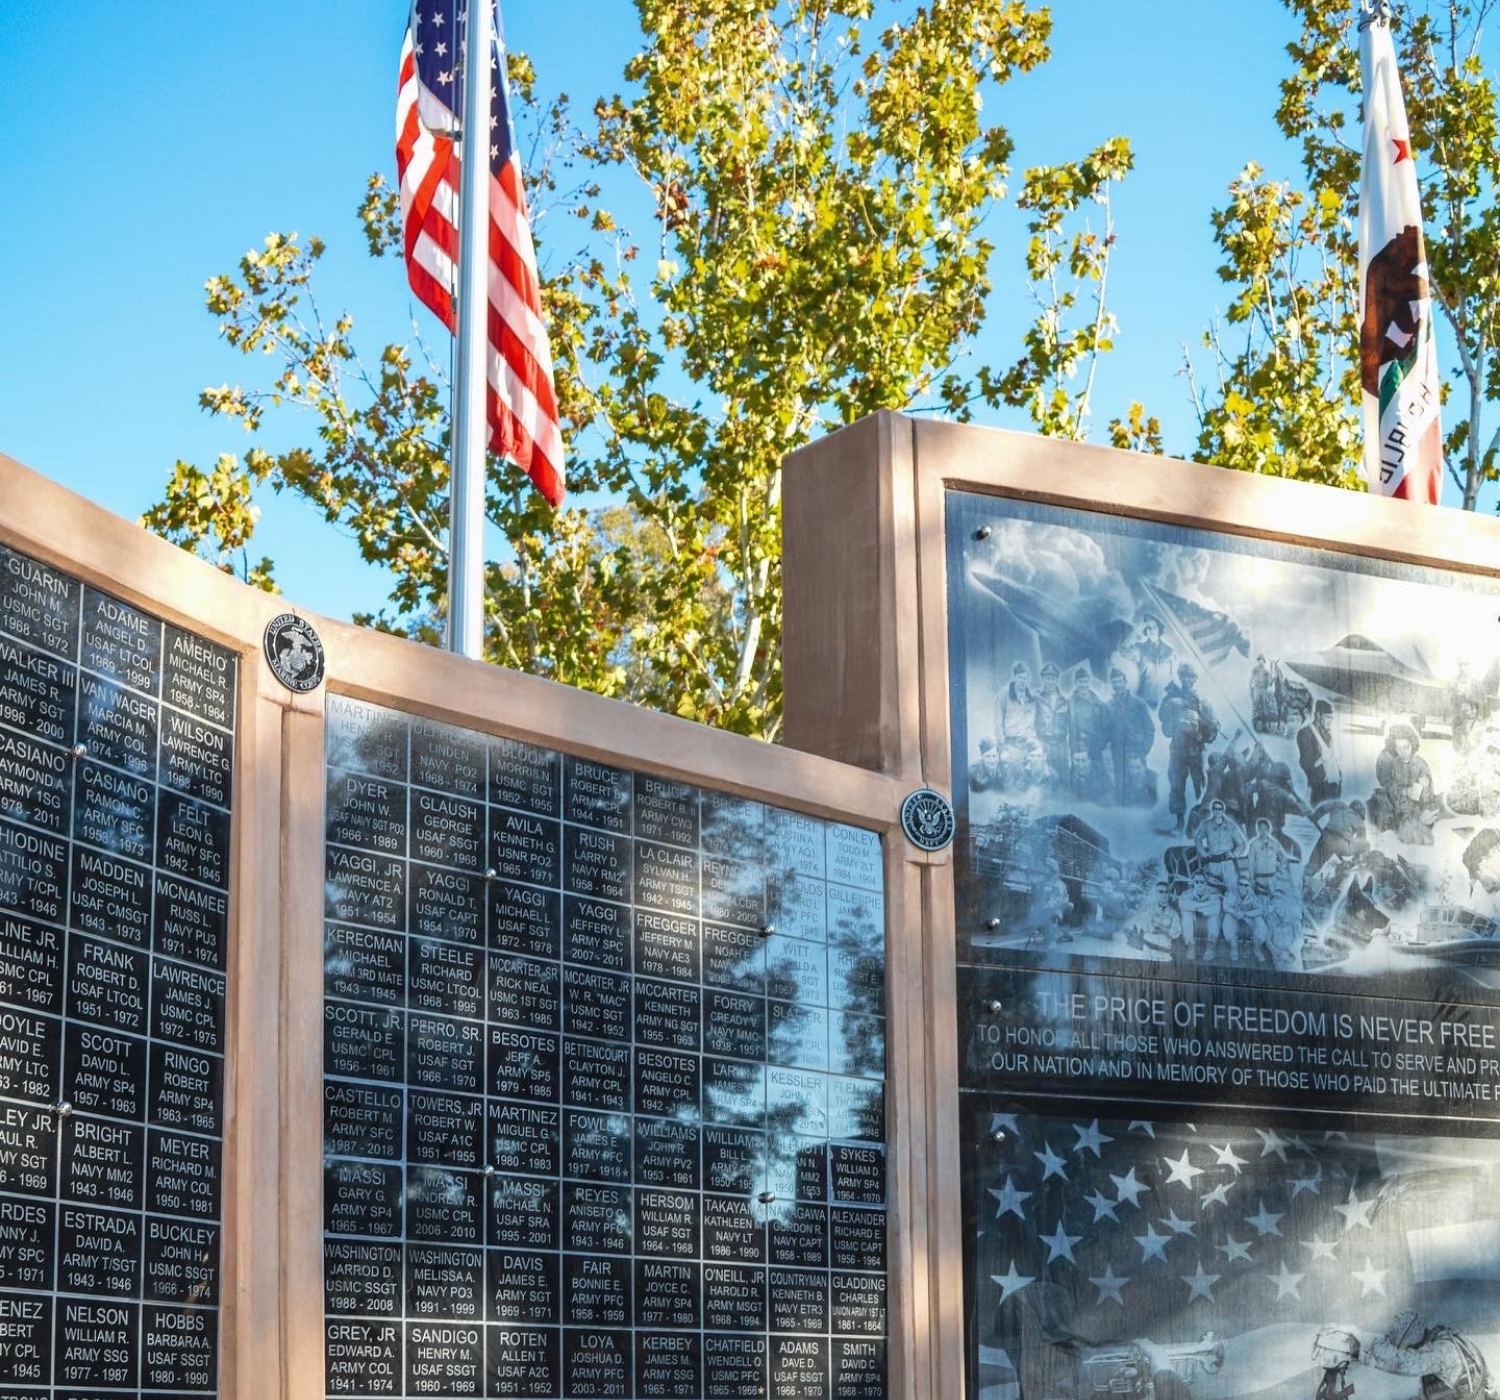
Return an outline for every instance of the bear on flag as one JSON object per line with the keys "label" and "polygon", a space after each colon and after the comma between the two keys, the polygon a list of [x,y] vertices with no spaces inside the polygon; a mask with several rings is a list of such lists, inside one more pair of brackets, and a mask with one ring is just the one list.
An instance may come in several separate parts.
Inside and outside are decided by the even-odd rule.
{"label": "bear on flag", "polygon": [[1359,260],[1362,301],[1359,354],[1364,420],[1364,469],[1370,492],[1438,505],[1443,473],[1439,372],[1432,323],[1433,304],[1423,237],[1419,189],[1392,38],[1382,0],[1371,0],[1375,8],[1361,22],[1361,58],[1365,98],[1365,125],[1360,205]]}

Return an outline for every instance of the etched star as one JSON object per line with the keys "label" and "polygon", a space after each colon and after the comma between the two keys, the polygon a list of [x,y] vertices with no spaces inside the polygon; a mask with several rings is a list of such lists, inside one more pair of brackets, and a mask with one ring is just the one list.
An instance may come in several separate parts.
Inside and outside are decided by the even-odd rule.
{"label": "etched star", "polygon": [[1035,1281],[1034,1277],[1019,1275],[1013,1260],[1006,1275],[991,1275],[992,1281],[999,1285],[1001,1289],[1001,1296],[999,1301],[1003,1303],[1007,1298],[1021,1291],[1027,1286]]}
{"label": "etched star", "polygon": [[1180,1276],[1189,1286],[1190,1292],[1187,1300],[1188,1304],[1200,1297],[1213,1301],[1212,1288],[1222,1276],[1205,1274],[1200,1260],[1192,1276]]}
{"label": "etched star", "polygon": [[1299,1178],[1290,1180],[1291,1192],[1291,1199],[1295,1200],[1303,1191],[1309,1191],[1315,1194],[1320,1194],[1320,1178],[1315,1176],[1308,1178]]}
{"label": "etched star", "polygon": [[1271,1155],[1278,1156],[1285,1164],[1286,1156],[1287,1141],[1279,1136],[1274,1130],[1264,1130],[1257,1128],[1255,1130],[1263,1142],[1262,1158]]}
{"label": "etched star", "polygon": [[1034,1152],[1033,1156],[1044,1166],[1043,1181],[1055,1175],[1066,1181],[1069,1179],[1064,1169],[1065,1159],[1054,1153],[1050,1147],[1050,1142],[1044,1142],[1044,1152]]}
{"label": "etched star", "polygon": [[1071,1247],[1081,1240],[1082,1236],[1070,1236],[1065,1233],[1064,1223],[1060,1218],[1051,1237],[1038,1234],[1039,1240],[1048,1246],[1048,1258],[1046,1262],[1050,1263],[1059,1258],[1064,1258],[1071,1262],[1075,1262]]}
{"label": "etched star", "polygon": [[1260,1236],[1272,1235],[1281,1236],[1282,1232],[1278,1224],[1284,1213],[1273,1214],[1268,1212],[1262,1200],[1258,1205],[1258,1214],[1244,1217],[1245,1222],[1255,1227]]}
{"label": "etched star", "polygon": [[1141,1236],[1134,1237],[1136,1241],[1142,1248],[1142,1264],[1154,1256],[1166,1262],[1164,1250],[1166,1245],[1173,1237],[1172,1235],[1159,1235],[1155,1232],[1154,1227],[1148,1224],[1146,1233]]}
{"label": "etched star", "polygon": [[1171,1169],[1166,1183],[1179,1182],[1191,1188],[1195,1177],[1203,1173],[1203,1169],[1194,1166],[1190,1163],[1188,1151],[1185,1149],[1180,1159],[1163,1158],[1163,1163]]}
{"label": "etched star", "polygon": [[1182,1234],[1193,1235],[1195,1227],[1192,1222],[1178,1218],[1175,1209],[1169,1212],[1169,1217],[1159,1222],[1168,1226],[1174,1234]]}
{"label": "etched star", "polygon": [[1077,1124],[1072,1125],[1078,1140],[1072,1149],[1078,1153],[1088,1149],[1097,1157],[1101,1156],[1101,1146],[1114,1140],[1111,1136],[1102,1133],[1099,1128],[1098,1118],[1095,1118],[1087,1129]]}
{"label": "etched star", "polygon": [[1200,1208],[1206,1209],[1209,1205],[1215,1203],[1227,1206],[1227,1197],[1231,1186],[1231,1182],[1223,1182],[1200,1198]]}
{"label": "etched star", "polygon": [[1145,1136],[1155,1139],[1154,1127],[1153,1123],[1145,1120],[1132,1120],[1128,1123],[1127,1132],[1135,1131],[1138,1127]]}
{"label": "etched star", "polygon": [[1360,1281],[1362,1290],[1361,1297],[1365,1297],[1377,1292],[1382,1297],[1387,1296],[1384,1281],[1390,1271],[1386,1269],[1375,1269],[1369,1256],[1367,1256],[1365,1270],[1351,1271],[1351,1276]]}
{"label": "etched star", "polygon": [[1138,1197],[1150,1188],[1136,1179],[1135,1170],[1133,1166],[1128,1173],[1123,1177],[1110,1174],[1110,1178],[1116,1189],[1118,1202],[1123,1203],[1128,1195],[1131,1207],[1138,1207]]}
{"label": "etched star", "polygon": [[1093,1223],[1097,1223],[1102,1219],[1106,1218],[1117,1222],[1118,1218],[1115,1212],[1121,1202],[1109,1200],[1103,1196],[1102,1192],[1096,1190],[1093,1194],[1085,1197],[1086,1202],[1092,1206],[1094,1210]]}
{"label": "etched star", "polygon": [[1099,1296],[1096,1300],[1096,1307],[1108,1300],[1112,1300],[1123,1307],[1122,1289],[1129,1280],[1129,1276],[1118,1277],[1113,1274],[1112,1265],[1107,1265],[1105,1275],[1089,1279],[1099,1292]]}
{"label": "etched star", "polygon": [[1276,1302],[1283,1298],[1289,1296],[1300,1301],[1299,1287],[1304,1275],[1290,1273],[1283,1259],[1278,1274],[1267,1274],[1268,1280],[1277,1286]]}
{"label": "etched star", "polygon": [[1002,1188],[987,1188],[990,1194],[995,1197],[998,1203],[995,1218],[998,1219],[1007,1213],[1013,1213],[1022,1220],[1026,1218],[1022,1203],[1034,1194],[1028,1191],[1020,1191],[1015,1188],[1012,1178],[1008,1173]]}
{"label": "etched star", "polygon": [[1013,1113],[992,1113],[989,1132],[993,1137],[996,1133],[1007,1132],[1019,1137],[1020,1133],[1017,1123],[1017,1115]]}
{"label": "etched star", "polygon": [[1315,1263],[1322,1259],[1336,1260],[1337,1242],[1326,1242],[1315,1236],[1312,1240],[1302,1242],[1304,1248],[1310,1252],[1312,1257],[1310,1262]]}
{"label": "etched star", "polygon": [[1333,1209],[1344,1217],[1344,1232],[1348,1233],[1357,1227],[1374,1230],[1369,1216],[1376,1203],[1376,1196],[1360,1201],[1355,1187],[1351,1184],[1347,1203],[1334,1205]]}
{"label": "etched star", "polygon": [[1241,1168],[1249,1163],[1237,1155],[1232,1144],[1227,1144],[1222,1148],[1214,1147],[1217,1159],[1216,1166],[1227,1166],[1233,1169],[1236,1176],[1240,1174]]}
{"label": "etched star", "polygon": [[1237,1259],[1247,1261],[1251,1260],[1251,1242],[1239,1242],[1231,1235],[1226,1237],[1226,1241],[1216,1246],[1219,1252],[1225,1253],[1226,1262],[1232,1262]]}

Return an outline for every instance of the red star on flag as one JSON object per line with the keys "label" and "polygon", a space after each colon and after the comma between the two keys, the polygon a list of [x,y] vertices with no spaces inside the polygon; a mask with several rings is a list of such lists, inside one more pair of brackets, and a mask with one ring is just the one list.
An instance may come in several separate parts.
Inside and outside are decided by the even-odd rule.
{"label": "red star on flag", "polygon": [[1411,159],[1410,141],[1397,138],[1390,138],[1396,149],[1396,158],[1394,163],[1398,164],[1402,161]]}

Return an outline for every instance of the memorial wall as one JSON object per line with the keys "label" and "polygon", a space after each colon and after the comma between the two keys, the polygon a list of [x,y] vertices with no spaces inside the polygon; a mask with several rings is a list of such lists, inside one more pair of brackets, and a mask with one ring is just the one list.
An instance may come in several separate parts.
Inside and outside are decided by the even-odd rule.
{"label": "memorial wall", "polygon": [[65,1400],[217,1394],[230,819],[233,790],[237,659],[223,648],[14,550],[0,546],[0,1395]]}
{"label": "memorial wall", "polygon": [[926,1134],[927,1188],[956,1187],[956,1212],[933,1214],[928,1395],[986,1400],[1488,1400],[1500,1391],[1500,571],[1500,530],[1491,519],[1178,462],[891,414],[855,424],[787,459],[784,512],[786,743],[951,796],[953,847],[922,859],[930,1096],[923,1112],[895,1127]]}
{"label": "memorial wall", "polygon": [[0,458],[0,1399],[385,1400],[863,1400],[1494,1400],[1500,1343],[1500,536],[1495,522],[1178,463],[882,414],[795,455],[786,465],[785,745],[764,745],[348,625],[299,614]]}
{"label": "memorial wall", "polygon": [[503,1397],[507,1400],[884,1400],[909,1364],[892,1320],[909,1236],[898,1227],[887,1130],[912,1085],[887,1079],[888,1055],[912,1039],[905,991],[891,1006],[891,889],[910,901],[891,843],[900,796],[890,780],[298,612],[0,457],[0,1400],[348,1400]]}
{"label": "memorial wall", "polygon": [[881,842],[871,831],[335,696],[327,698],[327,827],[323,1122],[327,1397],[484,1396],[532,1400],[620,1397],[880,1400],[886,1387],[885,944]]}
{"label": "memorial wall", "polygon": [[961,1116],[970,1395],[1043,1400],[1099,1394],[1217,1397],[1489,1396],[1500,1354],[1500,597],[1494,580],[952,489],[946,512]]}

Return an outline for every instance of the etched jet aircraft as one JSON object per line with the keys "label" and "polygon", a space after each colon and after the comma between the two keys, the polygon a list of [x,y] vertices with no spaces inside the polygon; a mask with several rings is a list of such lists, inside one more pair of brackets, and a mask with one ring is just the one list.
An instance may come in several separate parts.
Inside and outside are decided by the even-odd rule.
{"label": "etched jet aircraft", "polygon": [[1090,662],[1096,675],[1105,676],[1112,655],[1135,631],[1130,621],[1118,615],[1118,605],[1111,599],[1098,595],[1057,601],[1039,589],[1013,581],[997,573],[973,570],[972,579],[1001,602],[1018,622],[1037,633],[1043,657],[1065,667],[1084,660]]}
{"label": "etched jet aircraft", "polygon": [[[1381,715],[1400,714],[1446,718],[1453,707],[1453,682],[1434,675],[1418,652],[1415,664],[1405,661],[1363,634],[1353,633],[1326,649],[1283,658],[1282,665],[1362,712]],[[1500,662],[1493,664],[1483,679],[1485,696],[1493,696],[1500,679]]]}

